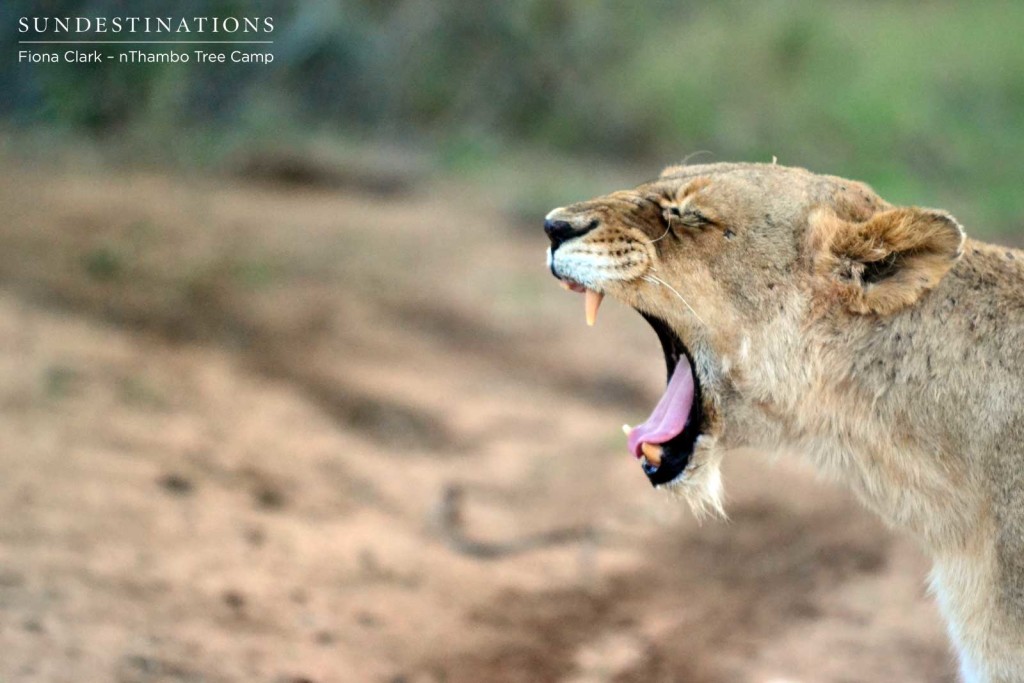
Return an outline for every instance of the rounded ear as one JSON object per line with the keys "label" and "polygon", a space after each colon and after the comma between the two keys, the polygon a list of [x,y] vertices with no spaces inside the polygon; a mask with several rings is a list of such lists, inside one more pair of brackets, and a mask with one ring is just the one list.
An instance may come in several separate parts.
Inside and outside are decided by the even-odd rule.
{"label": "rounded ear", "polygon": [[960,257],[965,237],[964,229],[949,213],[940,210],[905,207],[880,212],[863,222],[846,221],[829,212],[820,210],[812,214],[810,222],[810,252],[815,273],[824,278],[829,297],[840,299],[850,311],[861,314],[891,314],[913,304],[928,290],[934,288]]}

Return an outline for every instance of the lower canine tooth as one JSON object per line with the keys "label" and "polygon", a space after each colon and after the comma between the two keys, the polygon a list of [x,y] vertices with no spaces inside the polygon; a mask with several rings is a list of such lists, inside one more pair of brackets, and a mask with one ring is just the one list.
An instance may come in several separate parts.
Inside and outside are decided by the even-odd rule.
{"label": "lower canine tooth", "polygon": [[592,327],[595,323],[598,310],[604,295],[589,289],[585,293],[585,312],[587,325]]}
{"label": "lower canine tooth", "polygon": [[622,426],[622,430],[627,437],[629,436],[633,428],[631,427],[627,424],[623,424]]}
{"label": "lower canine tooth", "polygon": [[662,457],[662,446],[645,442],[641,444],[641,449],[648,463],[656,467],[660,466]]}

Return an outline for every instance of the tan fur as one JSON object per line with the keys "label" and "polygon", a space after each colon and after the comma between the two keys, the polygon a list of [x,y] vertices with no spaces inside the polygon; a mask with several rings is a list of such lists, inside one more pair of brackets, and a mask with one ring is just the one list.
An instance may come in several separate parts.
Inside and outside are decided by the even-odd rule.
{"label": "tan fur", "polygon": [[802,454],[829,475],[848,484],[865,503],[893,525],[917,535],[936,562],[931,581],[961,657],[961,673],[967,681],[1024,681],[1024,253],[965,239],[960,225],[943,210],[892,207],[861,183],[776,165],[717,164],[671,167],[652,183],[552,211],[549,217],[581,226],[598,220],[597,228],[558,247],[552,265],[560,275],[666,320],[691,350],[702,391],[707,423],[686,472],[670,486],[699,509],[721,510],[719,462],[730,449],[750,446]]}
{"label": "tan fur", "polygon": [[[809,235],[809,253],[814,254],[816,270],[831,291],[853,312],[887,315],[914,303],[925,290],[933,288],[961,255],[960,249],[965,237],[962,228],[952,217],[943,212],[913,208],[902,208],[881,212],[861,223],[847,222],[825,208],[811,217]],[[876,283],[865,282],[870,267],[879,265],[895,272]]]}

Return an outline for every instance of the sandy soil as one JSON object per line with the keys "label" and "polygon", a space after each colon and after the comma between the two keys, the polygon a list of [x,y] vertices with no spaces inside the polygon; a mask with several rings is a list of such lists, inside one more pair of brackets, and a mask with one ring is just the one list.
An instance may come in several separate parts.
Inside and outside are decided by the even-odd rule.
{"label": "sandy soil", "polygon": [[558,289],[544,271],[542,233],[495,210],[490,199],[435,181],[399,196],[363,189],[282,187],[255,181],[181,177],[149,172],[39,168],[9,162],[0,167],[0,481],[0,681],[200,682],[210,681],[438,683],[499,682],[952,681],[954,668],[938,614],[925,592],[926,562],[912,541],[893,535],[845,494],[791,461],[771,465],[759,454],[738,454],[726,463],[729,521],[697,524],[680,504],[652,491],[624,447],[619,424],[641,420],[658,399],[664,372],[656,340],[638,316],[609,301],[595,329],[584,327],[581,299]]}

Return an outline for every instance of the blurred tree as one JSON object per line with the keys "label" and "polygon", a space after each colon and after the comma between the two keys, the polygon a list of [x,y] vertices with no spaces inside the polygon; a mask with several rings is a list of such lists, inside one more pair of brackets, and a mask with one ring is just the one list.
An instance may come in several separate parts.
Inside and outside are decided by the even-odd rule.
{"label": "blurred tree", "polygon": [[939,186],[961,195],[981,196],[977,216],[1004,228],[1024,222],[1024,199],[1019,191],[1019,161],[1024,155],[1024,50],[1024,4],[1000,1],[969,6],[941,0],[923,6],[899,1],[851,4],[835,0],[701,3],[664,0],[630,4],[612,0],[518,0],[509,3],[472,0],[153,0],[144,4],[122,0],[31,0],[0,4],[0,46],[10,55],[18,51],[17,17],[39,15],[132,16],[144,13],[151,16],[274,16],[273,65],[131,65],[21,64],[9,59],[0,70],[0,114],[16,124],[44,124],[101,134],[126,128],[163,130],[172,135],[194,128],[304,133],[322,127],[375,139],[435,144],[455,161],[523,142],[549,150],[632,160],[670,161],[707,148],[718,158],[770,159],[870,179],[897,200],[928,201],[939,196]]}

